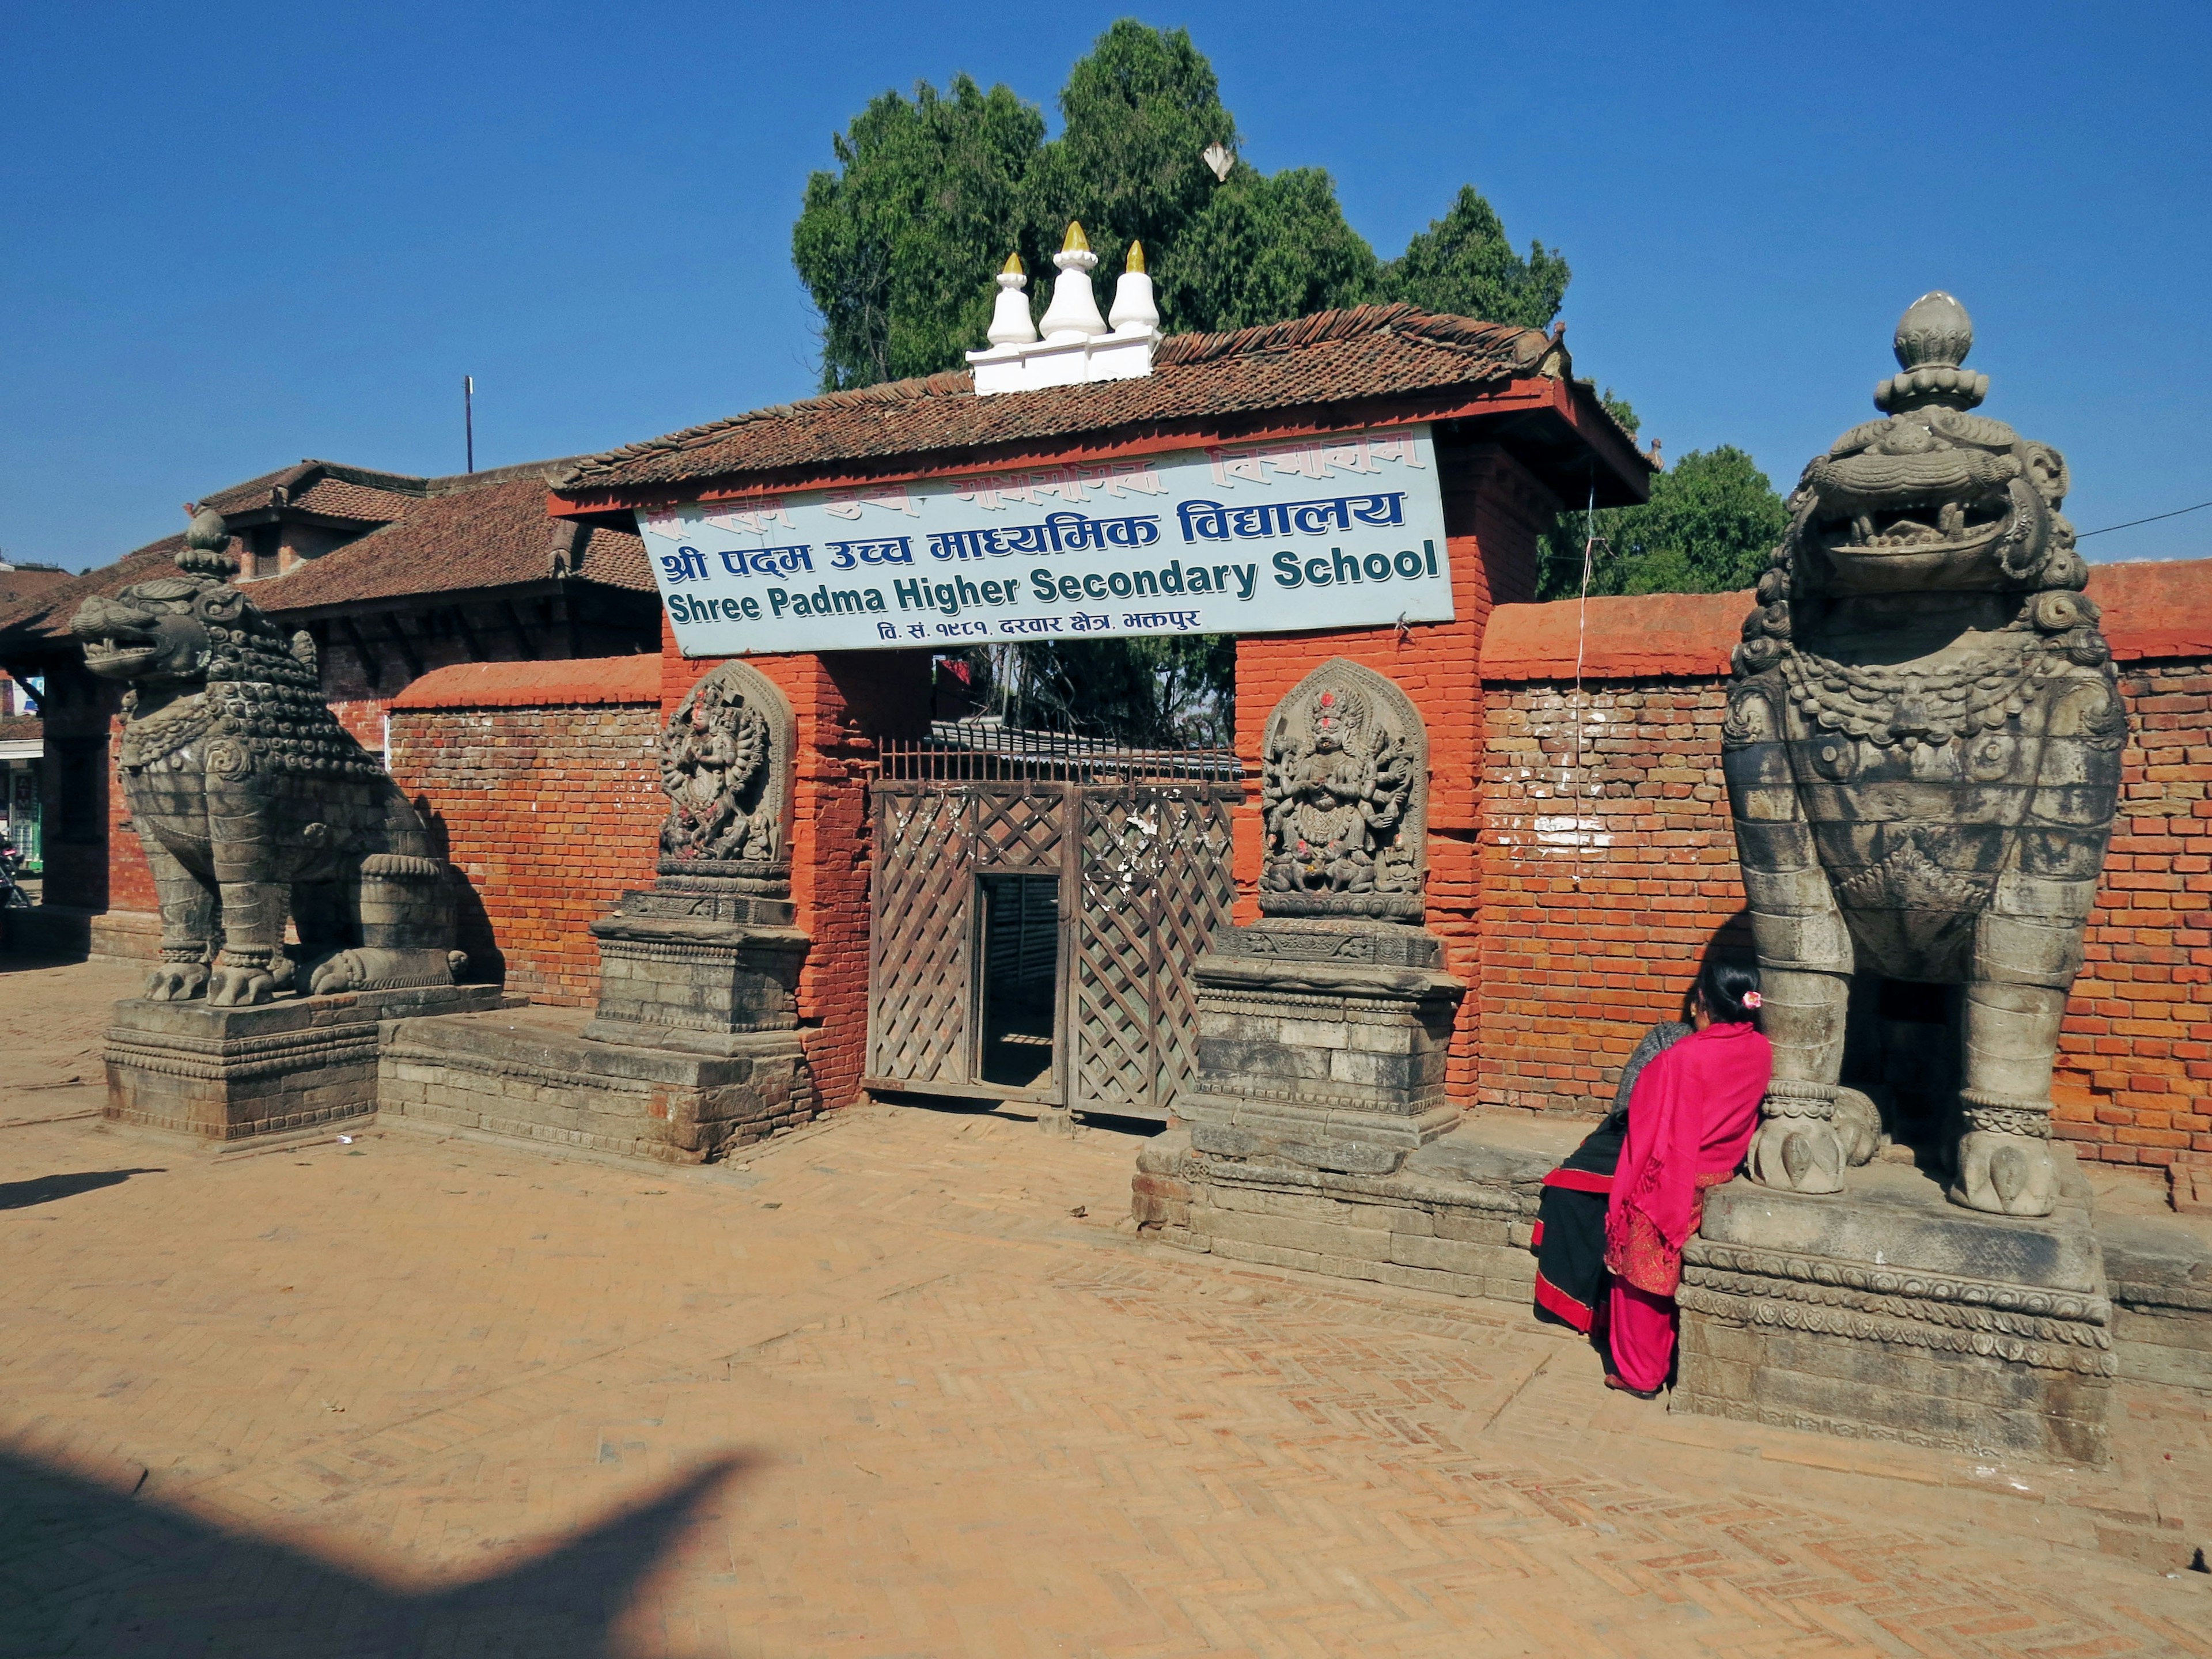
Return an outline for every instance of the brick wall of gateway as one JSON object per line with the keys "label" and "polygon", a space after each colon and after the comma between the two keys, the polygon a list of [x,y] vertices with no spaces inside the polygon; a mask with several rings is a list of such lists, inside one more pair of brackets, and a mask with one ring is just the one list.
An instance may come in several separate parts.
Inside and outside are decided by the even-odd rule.
{"label": "brick wall of gateway", "polygon": [[[550,1005],[589,1006],[599,994],[599,957],[588,924],[611,909],[623,890],[652,885],[666,800],[659,783],[657,738],[665,716],[716,660],[685,660],[670,651],[658,656],[453,666],[423,676],[391,703],[389,763],[395,780],[433,823],[465,885],[459,945],[478,959],[478,977],[503,969],[507,987]],[[798,988],[801,1036],[823,1103],[842,1107],[857,1096],[865,1055],[871,842],[866,792],[878,735],[921,736],[928,716],[927,652],[757,657],[749,660],[784,690],[797,720],[792,854],[796,922],[812,939]]]}
{"label": "brick wall of gateway", "polygon": [[[1748,594],[1593,599],[1581,629],[1576,604],[1502,606],[1492,615],[1483,660],[1485,754],[1479,1061],[1473,1099],[1484,1105],[1584,1113],[1608,1101],[1621,1060],[1651,1020],[1675,1017],[1682,992],[1708,945],[1749,946],[1730,820],[1718,764],[1729,647],[1749,607]],[[2212,561],[2099,568],[2089,590],[2103,606],[2132,721],[2118,827],[2066,1020],[2054,1088],[2058,1131],[2086,1158],[2162,1165],[2183,1151],[2212,1152]]]}
{"label": "brick wall of gateway", "polygon": [[588,923],[608,912],[625,889],[652,884],[659,826],[668,809],[659,781],[656,741],[661,723],[659,657],[644,656],[538,663],[474,664],[431,671],[390,703],[387,756],[393,779],[425,816],[462,881],[458,944],[472,957],[470,978],[496,979],[543,1003],[579,1006],[596,1000],[599,963]]}

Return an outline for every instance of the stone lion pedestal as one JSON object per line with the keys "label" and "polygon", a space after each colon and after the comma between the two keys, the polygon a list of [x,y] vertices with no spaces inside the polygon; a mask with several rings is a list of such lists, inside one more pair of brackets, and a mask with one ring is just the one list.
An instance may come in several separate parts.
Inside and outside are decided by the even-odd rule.
{"label": "stone lion pedestal", "polygon": [[[2054,1053],[2116,811],[2127,720],[2072,527],[2059,511],[2069,483],[2063,456],[1981,413],[1988,379],[1962,368],[1974,336],[1963,306],[1933,292],[1906,310],[1894,336],[1899,373],[1876,387],[1878,418],[1853,427],[1807,467],[1736,653],[1722,753],[1776,1065],[1742,1182],[1717,1195],[1685,1276],[1683,1391],[1690,1407],[1944,1445],[2092,1461],[2102,1456],[2112,1325],[2103,1264],[2078,1170],[2051,1135]],[[1867,1162],[1879,1140],[1847,1125],[1854,985],[1875,981],[1943,989],[1951,1033],[1918,1110],[1890,1124],[1946,1183]]]}
{"label": "stone lion pedestal", "polygon": [[2117,1367],[2104,1256],[2092,1224],[2088,1188],[2064,1155],[2053,1213],[2029,1219],[1986,1214],[1947,1202],[1940,1185],[1916,1169],[1885,1162],[1853,1172],[1844,1194],[1814,1197],[1738,1180],[1710,1195],[1700,1234],[1685,1249],[1677,1406],[1693,1412],[1837,1434],[2087,1464],[2106,1461],[2108,1398]]}
{"label": "stone lion pedestal", "polygon": [[593,1018],[578,1031],[541,1018],[402,1022],[385,1046],[381,1091],[386,1109],[420,1121],[670,1162],[702,1162],[811,1117],[817,1103],[798,1033],[797,984],[810,939],[794,926],[787,855],[794,722],[781,692],[754,668],[732,661],[703,678],[678,708],[661,738],[661,778],[671,799],[654,887],[625,893],[615,910],[592,925],[602,954],[602,992]]}
{"label": "stone lion pedestal", "polygon": [[160,897],[161,952],[141,997],[117,1003],[106,1044],[109,1120],[218,1143],[315,1130],[374,1113],[381,1036],[394,1019],[434,1020],[506,1006],[498,988],[455,983],[466,957],[453,948],[452,875],[416,813],[381,765],[343,728],[324,700],[313,638],[281,630],[231,580],[238,568],[221,515],[195,512],[175,562],[179,572],[86,600],[71,622],[89,672],[125,686],[117,772]]}

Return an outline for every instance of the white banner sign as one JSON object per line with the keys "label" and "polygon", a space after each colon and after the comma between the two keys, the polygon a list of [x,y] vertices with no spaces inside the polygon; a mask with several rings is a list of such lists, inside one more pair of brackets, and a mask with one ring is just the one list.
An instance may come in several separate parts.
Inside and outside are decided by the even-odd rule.
{"label": "white banner sign", "polygon": [[1186,633],[1268,633],[1445,620],[1454,617],[1442,507],[1430,429],[1419,425],[1289,444],[1206,448],[1119,461],[1034,467],[893,485],[690,504],[638,520],[677,643],[687,658],[774,652],[957,647],[987,641]]}

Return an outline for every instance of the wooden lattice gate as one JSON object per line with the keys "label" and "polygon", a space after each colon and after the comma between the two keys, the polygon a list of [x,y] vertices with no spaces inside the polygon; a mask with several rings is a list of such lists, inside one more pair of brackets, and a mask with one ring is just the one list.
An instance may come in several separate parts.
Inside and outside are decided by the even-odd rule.
{"label": "wooden lattice gate", "polygon": [[[945,741],[885,750],[884,775],[875,787],[867,1086],[878,1090],[1019,1099],[1085,1112],[1163,1119],[1195,1067],[1196,997],[1190,969],[1212,929],[1227,921],[1235,893],[1231,868],[1231,810],[1243,797],[1234,757],[1219,751],[1137,751],[1055,739],[995,738],[990,749]],[[1000,1030],[1008,1021],[990,1012],[992,940],[1011,936],[987,921],[990,893],[1014,878],[1048,878],[1056,913],[1049,1037]],[[1006,1044],[1049,1042],[1049,1064],[1028,1080],[1010,1085],[992,1059]],[[1025,964],[1036,954],[1033,939],[1021,946]]]}

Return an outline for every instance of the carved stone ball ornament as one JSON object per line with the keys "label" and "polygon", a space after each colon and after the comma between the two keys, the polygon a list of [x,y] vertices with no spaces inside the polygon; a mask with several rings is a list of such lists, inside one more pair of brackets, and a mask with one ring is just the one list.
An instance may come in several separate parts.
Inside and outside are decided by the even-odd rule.
{"label": "carved stone ball ornament", "polygon": [[662,786],[672,805],[660,834],[661,872],[772,879],[787,875],[790,778],[796,726],[787,702],[769,679],[742,661],[723,663],[696,684],[681,701],[660,736],[659,760]]}
{"label": "carved stone ball ornament", "polygon": [[2049,1213],[2057,1183],[2047,1146],[2054,1048],[2116,810],[2125,717],[2072,527],[2059,512],[2069,479],[2059,453],[1973,410],[1987,393],[1988,378],[1963,368],[1973,333],[1963,306],[1932,292],[1905,312],[1894,342],[1900,371],[1875,389],[1882,418],[1852,428],[1806,467],[1742,635],[1723,734],[1723,763],[1765,993],[1762,1023],[1776,1049],[1775,1082],[1750,1157],[1753,1179],[1809,1193],[1839,1190],[1844,1152],[1832,1125],[1853,973],[1966,987],[1954,1200],[2015,1216]]}
{"label": "carved stone ball ornament", "polygon": [[1262,775],[1265,849],[1258,903],[1263,915],[1420,922],[1424,913],[1428,757],[1425,726],[1409,697],[1387,677],[1338,657],[1316,668],[1277,705],[1266,727]]}
{"label": "carved stone ball ornament", "polygon": [[[118,772],[157,888],[162,922],[161,956],[144,994],[155,1001],[205,998],[216,1007],[252,1006],[295,986],[316,994],[449,986],[465,959],[453,945],[450,876],[420,818],[383,768],[339,723],[323,697],[313,637],[283,632],[229,580],[238,568],[222,516],[196,510],[175,562],[181,573],[86,599],[70,623],[90,672],[125,686]],[[286,946],[287,920],[297,924],[296,962]]]}

